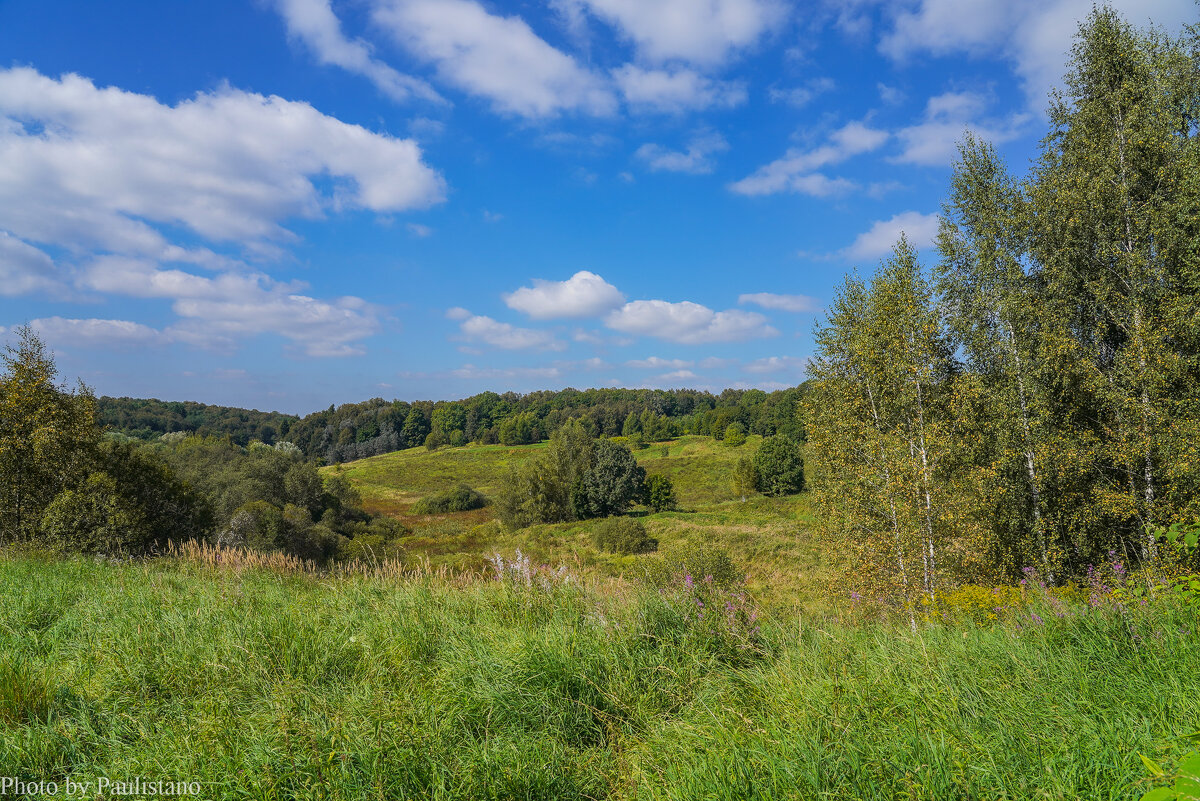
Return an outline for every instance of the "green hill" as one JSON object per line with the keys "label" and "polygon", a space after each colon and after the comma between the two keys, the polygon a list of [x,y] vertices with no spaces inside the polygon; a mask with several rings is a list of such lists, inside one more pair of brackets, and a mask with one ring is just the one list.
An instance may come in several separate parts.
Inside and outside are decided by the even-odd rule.
{"label": "green hill", "polygon": [[[653,514],[644,509],[635,510],[666,553],[717,547],[725,552],[748,573],[749,586],[764,602],[807,607],[827,604],[825,582],[831,557],[819,547],[806,494],[785,498],[735,497],[732,486],[732,471],[738,459],[752,454],[762,439],[752,435],[743,446],[730,447],[709,437],[688,436],[634,451],[648,475],[664,474],[672,480],[680,506],[676,511]],[[458,569],[482,570],[493,552],[510,554],[518,547],[538,562],[575,564],[606,577],[637,572],[641,557],[600,553],[592,543],[592,532],[599,521],[540,525],[513,532],[501,528],[491,507],[475,511],[434,515],[413,515],[411,506],[421,499],[461,482],[494,497],[508,469],[544,449],[545,444],[523,446],[475,445],[431,451],[415,448],[325,468],[326,472],[342,473],[359,489],[369,510],[394,516],[412,530],[403,542],[411,557]]]}

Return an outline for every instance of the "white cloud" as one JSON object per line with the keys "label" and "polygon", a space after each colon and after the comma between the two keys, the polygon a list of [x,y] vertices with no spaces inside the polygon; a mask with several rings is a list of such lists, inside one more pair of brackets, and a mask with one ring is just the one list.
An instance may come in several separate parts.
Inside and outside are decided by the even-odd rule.
{"label": "white cloud", "polygon": [[645,162],[650,170],[687,173],[692,174],[704,174],[712,172],[714,166],[711,158],[714,154],[728,149],[728,143],[718,133],[700,134],[689,142],[685,151],[672,151],[657,144],[649,143],[643,145],[636,151],[635,156]]}
{"label": "white cloud", "polygon": [[394,100],[405,101],[414,97],[437,102],[445,102],[426,81],[402,73],[373,57],[370,46],[360,39],[351,40],[345,36],[328,0],[275,0],[276,7],[286,23],[289,36],[304,42],[322,64],[333,65],[368,78],[383,92]]}
{"label": "white cloud", "polygon": [[626,366],[639,369],[667,369],[672,368],[679,369],[692,367],[695,362],[679,359],[665,359],[654,356],[646,359],[638,360],[631,360],[626,362]]}
{"label": "white cloud", "polygon": [[63,346],[102,347],[139,346],[153,345],[169,340],[163,333],[145,325],[130,321],[107,319],[67,319],[56,316],[32,320],[29,325],[49,344]]}
{"label": "white cloud", "polygon": [[795,108],[802,108],[810,103],[818,96],[833,90],[837,84],[831,78],[825,77],[809,79],[803,85],[786,89],[774,88],[769,89],[769,97],[772,102],[783,102]]}
{"label": "white cloud", "polygon": [[558,378],[562,373],[557,367],[525,367],[503,368],[478,367],[472,364],[466,364],[449,372],[454,378],[479,380],[484,379],[528,379],[532,378],[541,379],[551,379]]}
{"label": "white cloud", "polygon": [[742,368],[745,372],[755,374],[771,374],[784,372],[802,374],[807,368],[808,360],[804,358],[788,356],[774,356],[757,359],[747,364]]}
{"label": "white cloud", "polygon": [[598,275],[587,271],[579,271],[566,281],[550,281],[534,278],[532,287],[524,287],[502,296],[508,306],[535,319],[548,319],[598,316],[622,304],[626,297],[615,287]]}
{"label": "white cloud", "polygon": [[[912,54],[925,52],[940,55],[963,53],[977,57],[998,57],[1008,61],[1022,81],[1032,107],[1044,108],[1048,91],[1061,83],[1069,49],[1078,24],[1093,8],[1092,0],[975,0],[967,13],[959,0],[919,0],[914,6],[896,14],[890,32],[881,39],[880,50],[894,59],[901,60]],[[1144,25],[1149,21],[1172,30],[1195,21],[1194,0],[1113,0],[1110,4],[1137,25]]]}
{"label": "white cloud", "polygon": [[474,0],[384,0],[373,9],[374,20],[414,54],[433,63],[444,80],[472,94],[489,99],[498,111],[528,117],[549,117],[568,110],[597,115],[611,115],[616,109],[616,100],[606,81],[581,66],[570,56],[544,42],[521,18],[495,16]]}
{"label": "white cloud", "polygon": [[251,335],[273,333],[285,337],[311,357],[341,357],[363,353],[358,341],[377,332],[379,326],[375,309],[358,297],[318,300],[303,294],[303,283],[280,283],[260,273],[222,273],[212,277],[192,274],[178,269],[162,269],[152,261],[105,255],[91,262],[80,277],[81,286],[97,291],[143,298],[158,298],[172,300],[172,310],[184,319],[166,331],[174,339],[203,347],[231,349]]}
{"label": "white cloud", "polygon": [[895,135],[901,146],[901,152],[890,160],[894,162],[931,166],[948,166],[957,158],[957,144],[970,129],[976,136],[994,144],[1000,144],[1018,138],[1029,117],[1024,114],[1019,114],[1006,121],[980,119],[989,105],[988,98],[973,92],[949,92],[929,98],[923,120],[920,124],[899,129]]}
{"label": "white cloud", "polygon": [[851,190],[856,186],[843,178],[830,178],[816,171],[822,168],[842,163],[851,157],[876,150],[890,138],[887,132],[871,128],[860,122],[852,122],[831,133],[826,144],[811,150],[792,148],[781,158],[761,167],[751,175],[731,184],[730,190],[740,194],[752,196],[772,194],[789,191],[820,197]]}
{"label": "white cloud", "polygon": [[[303,294],[304,284],[280,282],[201,245],[185,248],[172,243],[159,225],[180,227],[208,241],[237,243],[258,254],[278,255],[277,242],[296,238],[282,225],[292,217],[320,218],[329,211],[357,208],[383,213],[427,206],[443,199],[444,180],[424,163],[416,143],[373,133],[322,114],[307,104],[223,88],[168,107],[149,96],[100,87],[74,74],[54,80],[26,67],[0,71],[0,229],[11,232],[4,250],[21,252],[26,274],[32,258],[44,272],[48,264],[29,250],[28,242],[52,244],[70,254],[81,289],[168,300],[182,321],[165,332],[174,339],[204,346],[233,347],[251,334],[278,333],[312,356],[340,356],[363,352],[357,341],[377,331],[376,311],[359,298],[315,299]],[[203,277],[166,264],[199,266],[216,274]]]}
{"label": "white cloud", "polygon": [[882,257],[890,253],[902,234],[907,236],[909,243],[915,248],[927,247],[934,242],[938,228],[938,215],[907,211],[898,214],[887,220],[876,221],[868,230],[858,235],[853,243],[842,252],[843,256],[852,259],[870,259]]}
{"label": "white cloud", "polygon": [[692,370],[678,370],[662,374],[657,377],[657,381],[670,384],[695,379],[698,377]]}
{"label": "white cloud", "polygon": [[789,295],[769,293],[752,293],[739,295],[738,304],[753,304],[765,308],[798,313],[819,311],[820,303],[814,298],[802,295]]}
{"label": "white cloud", "polygon": [[653,111],[678,114],[687,111],[714,108],[731,108],[745,103],[747,96],[745,85],[741,82],[719,81],[708,78],[690,69],[645,69],[632,64],[627,64],[613,71],[613,76],[626,101],[634,110]]}
{"label": "white cloud", "polygon": [[683,344],[699,344],[719,342],[733,342],[778,335],[778,331],[769,325],[762,314],[737,310],[716,312],[702,305],[687,301],[674,303],[660,300],[641,300],[628,303],[608,316],[605,323],[611,328],[629,334],[651,336]]}
{"label": "white cloud", "polygon": [[424,238],[428,237],[433,233],[433,229],[426,225],[418,223],[411,222],[406,224],[406,226],[410,233],[419,238]]}
{"label": "white cloud", "polygon": [[656,62],[682,60],[698,64],[715,65],[724,62],[732,53],[752,46],[772,27],[782,22],[786,15],[784,4],[774,0],[621,0],[581,0],[594,15],[614,25],[637,46],[640,55],[645,59]]}
{"label": "white cloud", "polygon": [[461,337],[464,341],[478,343],[506,350],[534,349],[549,350],[562,350],[566,346],[554,337],[550,332],[517,327],[486,316],[468,314],[462,317],[463,310],[455,308],[447,315],[454,319],[459,319]]}
{"label": "white cloud", "polygon": [[[180,225],[210,240],[247,242],[291,237],[280,223],[290,217],[320,218],[326,209],[357,208],[388,212],[428,206],[444,198],[442,178],[422,161],[419,146],[325,116],[307,104],[225,88],[169,107],[153,98],[113,88],[101,89],[85,78],[70,74],[57,81],[24,67],[0,71],[0,227],[28,241],[159,257],[169,249],[164,236],[149,223]],[[324,196],[312,179],[331,177],[337,189]]]}
{"label": "white cloud", "polygon": [[62,287],[61,277],[57,268],[49,255],[3,230],[0,230],[0,296],[16,296],[38,291],[59,292]]}

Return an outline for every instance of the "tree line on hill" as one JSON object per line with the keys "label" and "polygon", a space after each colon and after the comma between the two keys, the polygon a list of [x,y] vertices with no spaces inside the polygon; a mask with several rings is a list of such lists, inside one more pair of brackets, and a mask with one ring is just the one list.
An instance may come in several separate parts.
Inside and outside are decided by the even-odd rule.
{"label": "tree line on hill", "polygon": [[[171,431],[148,442],[103,429],[97,424],[97,401],[84,384],[70,391],[58,385],[54,359],[32,329],[25,327],[4,351],[0,376],[0,544],[27,543],[59,551],[115,556],[155,553],[172,541],[203,539],[220,545],[281,552],[320,562],[396,556],[406,530],[398,521],[365,513],[355,490],[341,474],[322,475],[298,445],[285,439],[271,444],[255,437],[240,446],[232,436]],[[546,449],[511,472],[497,502],[499,518],[510,527],[620,515],[639,502],[655,512],[675,508],[675,493],[669,477],[647,476],[628,446],[635,436],[596,437],[586,415],[558,424]],[[756,458],[763,493],[783,494],[773,472],[800,469],[800,478],[789,491],[798,491],[803,478],[797,440],[782,434],[766,438],[759,454],[785,454],[784,460]],[[462,485],[422,501],[413,509],[416,514],[438,514],[481,508],[489,500]],[[177,411],[204,414],[217,407],[219,414],[204,423],[254,424],[255,417],[230,415],[218,407],[180,405]],[[651,430],[667,418],[648,410],[639,419],[629,412],[625,417]],[[646,540],[625,533],[615,539],[626,543]],[[520,411],[513,420],[534,413]]]}
{"label": "tree line on hill", "polygon": [[322,477],[297,446],[284,440],[271,446],[255,438],[242,448],[229,436],[199,436],[181,431],[168,433],[149,443],[104,433],[96,421],[97,401],[84,384],[70,391],[58,385],[54,360],[37,336],[27,326],[19,331],[17,344],[6,346],[0,378],[0,544],[26,543],[59,551],[116,555],[147,554],[163,549],[168,542],[204,538],[223,545],[282,551],[304,558],[324,561],[368,555],[394,555],[403,527],[395,521],[367,514],[345,477]]}
{"label": "tree line on hill", "polygon": [[485,392],[459,401],[386,401],[380,398],[337,406],[302,417],[186,402],[101,397],[97,405],[98,422],[108,429],[147,441],[175,432],[228,437],[243,448],[255,440],[270,445],[283,441],[295,444],[306,457],[333,464],[420,446],[433,448],[471,443],[521,445],[547,440],[569,420],[579,420],[593,437],[629,437],[631,444],[662,441],[684,434],[709,435],[721,439],[732,424],[745,433],[764,435],[785,434],[801,441],[806,434],[799,412],[803,386],[772,392],[727,389],[718,395],[696,390],[606,389],[542,391],[525,394]]}
{"label": "tree line on hill", "polygon": [[1064,92],[1050,102],[1050,129],[1027,177],[1013,177],[991,146],[968,135],[962,143],[937,238],[939,261],[928,271],[903,238],[872,279],[848,276],[818,333],[807,403],[810,463],[819,497],[844,552],[853,555],[858,575],[878,595],[911,606],[955,581],[1021,577],[1024,569],[1056,582],[1084,576],[1102,564],[1150,563],[1158,559],[1157,527],[1200,514],[1200,110],[1200,36],[1194,27],[1181,36],[1135,30],[1109,9],[1098,9],[1080,27]]}

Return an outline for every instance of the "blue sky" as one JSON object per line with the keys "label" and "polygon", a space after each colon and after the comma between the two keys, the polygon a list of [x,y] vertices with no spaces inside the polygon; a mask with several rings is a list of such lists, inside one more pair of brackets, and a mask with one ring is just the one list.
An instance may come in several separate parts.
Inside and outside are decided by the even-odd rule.
{"label": "blue sky", "polygon": [[[994,142],[1016,171],[1024,172],[1045,129],[1046,93],[1057,84],[1085,0],[936,0],[787,3],[782,0],[273,0],[191,3],[0,1],[0,334],[28,321],[54,347],[64,378],[80,377],[101,394],[183,399],[302,412],[367,397],[457,399],[480,391],[602,386],[785,387],[800,382],[820,310],[850,268],[870,273],[902,230],[932,259],[931,243],[958,139],[967,128]],[[1152,20],[1173,30],[1197,16],[1193,0],[1115,3],[1137,25]]]}

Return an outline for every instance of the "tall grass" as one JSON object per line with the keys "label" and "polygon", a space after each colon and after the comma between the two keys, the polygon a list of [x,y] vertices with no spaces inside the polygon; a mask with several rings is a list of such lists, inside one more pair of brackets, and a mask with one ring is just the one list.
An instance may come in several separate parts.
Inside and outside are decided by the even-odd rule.
{"label": "tall grass", "polygon": [[1170,766],[1177,748],[1173,737],[1200,724],[1200,655],[1195,614],[1169,606],[1087,610],[1035,626],[928,626],[914,633],[883,623],[851,625],[813,619],[757,619],[730,590],[670,583],[659,589],[611,583],[603,593],[567,574],[507,562],[498,575],[450,582],[427,571],[339,576],[250,564],[236,569],[195,558],[119,564],[0,557],[0,773],[29,780],[127,778],[198,781],[211,798],[447,799],[730,798],[1131,798],[1139,787],[1139,751]]}

